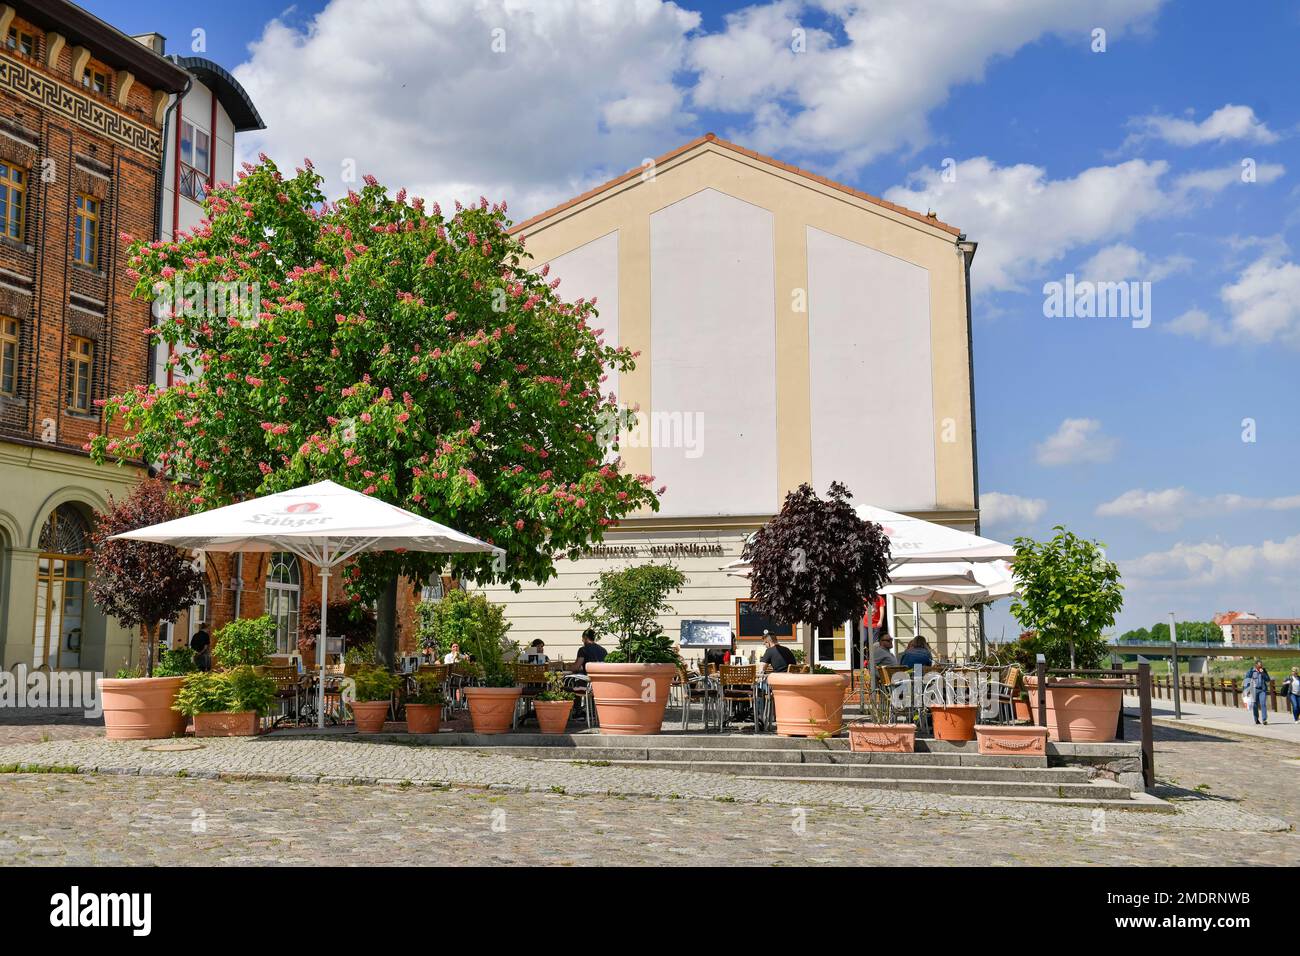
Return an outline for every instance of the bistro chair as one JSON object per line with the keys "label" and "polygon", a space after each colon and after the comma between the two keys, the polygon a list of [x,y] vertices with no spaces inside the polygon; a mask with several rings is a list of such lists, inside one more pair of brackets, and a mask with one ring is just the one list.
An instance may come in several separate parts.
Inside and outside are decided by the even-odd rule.
{"label": "bistro chair", "polygon": [[749,702],[753,716],[754,733],[758,732],[759,719],[758,706],[757,665],[721,665],[718,679],[723,715],[720,721],[720,728],[734,710],[736,704],[745,701]]}
{"label": "bistro chair", "polygon": [[302,675],[298,674],[296,665],[292,664],[272,665],[267,668],[267,675],[276,682],[276,700],[280,707],[280,713],[272,723],[273,728],[288,720],[292,719],[295,723],[299,721],[301,714],[300,702],[302,689]]}
{"label": "bistro chair", "polygon": [[518,719],[527,719],[529,711],[536,697],[546,689],[546,664],[529,664],[513,663],[511,666],[517,683],[523,687],[519,700],[522,710],[522,714],[517,714]]}
{"label": "bistro chair", "polygon": [[[679,666],[677,679],[672,688],[677,694],[681,708],[683,732],[688,730],[692,703],[699,702],[702,722],[706,733],[709,727],[709,718],[710,710],[717,706],[720,712],[720,688],[718,684],[706,676],[688,673],[684,668]],[[721,716],[719,712],[719,728],[721,728]]]}

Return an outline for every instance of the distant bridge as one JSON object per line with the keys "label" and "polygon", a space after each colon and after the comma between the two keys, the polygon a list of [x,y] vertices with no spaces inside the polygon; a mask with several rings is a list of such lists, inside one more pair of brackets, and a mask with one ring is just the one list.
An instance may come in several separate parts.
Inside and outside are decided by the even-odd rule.
{"label": "distant bridge", "polygon": [[[1219,643],[1194,643],[1178,641],[1179,658],[1202,657],[1230,657],[1267,659],[1300,656],[1300,646],[1290,645],[1227,645]],[[1172,656],[1171,642],[1125,642],[1113,641],[1108,643],[1112,653],[1121,655],[1134,654],[1149,658],[1167,658]]]}

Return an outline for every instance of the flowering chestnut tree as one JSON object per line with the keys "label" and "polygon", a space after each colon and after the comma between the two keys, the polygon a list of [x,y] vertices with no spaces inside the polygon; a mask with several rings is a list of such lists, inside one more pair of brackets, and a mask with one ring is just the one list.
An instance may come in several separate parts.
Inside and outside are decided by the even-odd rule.
{"label": "flowering chestnut tree", "polygon": [[803,484],[787,495],[780,512],[746,542],[742,556],[751,563],[751,595],[761,613],[777,621],[802,622],[817,626],[824,633],[848,619],[858,619],[888,579],[891,546],[880,525],[860,519],[851,504],[851,494],[842,483],[831,483],[826,501],[818,497],[810,484]]}
{"label": "flowering chestnut tree", "polygon": [[204,576],[185,552],[169,545],[129,540],[108,540],[115,535],[185,516],[187,508],[161,481],[144,479],[122,500],[109,499],[106,509],[95,514],[91,559],[94,572],[89,584],[92,599],[101,610],[127,627],[143,627],[147,676],[152,676],[159,623],[173,620],[183,610],[193,604],[204,582]]}
{"label": "flowering chestnut tree", "polygon": [[127,438],[93,437],[88,447],[96,461],[131,458],[160,463],[164,475],[187,484],[194,506],[211,507],[328,478],[476,536],[503,548],[506,555],[363,554],[347,572],[353,596],[375,597],[399,574],[421,579],[443,567],[478,581],[543,582],[554,574],[554,559],[600,540],[606,527],[637,508],[659,506],[651,476],[625,474],[605,438],[622,413],[601,387],[609,370],[632,370],[634,353],[604,343],[593,299],[563,303],[545,269],[529,271],[522,239],[511,235],[504,204],[457,205],[451,216],[402,190],[392,195],[372,178],[337,202],[326,202],[311,164],[287,178],[264,155],[258,165],[245,164],[237,184],[219,184],[209,193],[206,221],[174,242],[133,242],[131,262],[138,297],[154,298],[155,340],[177,346],[170,360],[179,383],[164,389],[144,385],[107,401],[107,416],[124,422]]}

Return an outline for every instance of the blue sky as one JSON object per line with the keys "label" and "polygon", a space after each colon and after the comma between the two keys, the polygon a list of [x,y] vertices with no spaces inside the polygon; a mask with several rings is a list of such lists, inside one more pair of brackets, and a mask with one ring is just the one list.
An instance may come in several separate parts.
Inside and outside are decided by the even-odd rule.
{"label": "blue sky", "polygon": [[[258,104],[270,128],[244,144],[292,165],[308,154],[327,176],[347,163],[428,196],[506,197],[519,219],[708,130],[910,206],[931,208],[980,243],[973,275],[980,480],[989,535],[1045,534],[1055,522],[1105,542],[1130,588],[1120,628],[1149,625],[1170,611],[1195,620],[1229,608],[1280,617],[1300,614],[1295,578],[1300,568],[1300,167],[1296,154],[1300,109],[1291,95],[1300,8],[1281,2],[1238,7],[1194,0],[1045,0],[1018,6],[986,0],[828,0],[747,5],[700,2],[591,5],[572,0],[536,0],[506,14],[497,3],[336,0],[285,5],[257,0],[207,4],[157,0],[87,0],[89,9],[127,32],[162,31],[172,52],[188,53],[195,28],[204,30],[205,54],[236,72]],[[1067,276],[1150,283],[1149,327],[1128,318],[1046,318],[1043,286]],[[989,617],[993,632],[1015,632],[1004,604]],[[492,54],[487,34],[500,28],[506,50]],[[794,30],[804,30],[802,52],[790,49]]]}

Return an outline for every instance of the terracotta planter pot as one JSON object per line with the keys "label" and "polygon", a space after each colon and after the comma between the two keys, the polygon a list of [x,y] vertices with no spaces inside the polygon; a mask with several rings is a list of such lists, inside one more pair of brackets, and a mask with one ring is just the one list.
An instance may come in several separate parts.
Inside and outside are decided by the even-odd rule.
{"label": "terracotta planter pot", "polygon": [[937,739],[949,741],[967,741],[976,739],[975,729],[978,706],[973,704],[961,705],[934,705],[929,708],[935,736]]}
{"label": "terracotta planter pot", "polygon": [[672,682],[678,668],[672,664],[591,663],[586,668],[602,734],[613,735],[635,735],[656,734],[660,732]]}
{"label": "terracotta planter pot", "polygon": [[975,729],[979,753],[989,755],[1035,756],[1046,756],[1047,728],[1033,726],[987,725],[976,725]]}
{"label": "terracotta planter pot", "polygon": [[845,682],[839,674],[799,674],[777,673],[769,675],[768,682],[773,697],[777,734],[783,736],[814,736],[822,734],[835,735],[843,726],[842,716]]}
{"label": "terracotta planter pot", "polygon": [[887,752],[912,753],[915,749],[916,726],[909,724],[849,723],[848,730],[851,752]]}
{"label": "terracotta planter pot", "polygon": [[1028,702],[1017,698],[1014,702],[1014,716],[1016,720],[1028,721],[1032,721],[1032,716]]}
{"label": "terracotta planter pot", "polygon": [[[1108,678],[1084,680],[1067,678],[1057,679],[1049,678],[1046,690],[1046,725],[1053,740],[1067,742],[1107,742],[1114,741],[1126,680]],[[1038,692],[1036,676],[1027,676],[1026,681],[1032,718],[1037,724]],[[1079,686],[1083,684],[1100,684],[1108,686]]]}
{"label": "terracotta planter pot", "polygon": [[440,731],[442,710],[440,706],[427,704],[409,703],[406,706],[406,720],[408,733],[425,734],[435,734]]}
{"label": "terracotta planter pot", "polygon": [[544,734],[560,734],[565,732],[574,704],[573,700],[561,701],[534,701],[533,707],[536,714],[540,731]]}
{"label": "terracotta planter pot", "polygon": [[523,688],[516,686],[501,688],[475,687],[466,688],[464,692],[469,706],[473,732],[481,734],[498,734],[506,732],[511,728],[517,703]]}
{"label": "terracotta planter pot", "polygon": [[258,714],[254,711],[242,712],[217,712],[196,714],[194,718],[195,737],[257,736],[259,729]]}
{"label": "terracotta planter pot", "polygon": [[354,717],[357,733],[381,733],[389,711],[389,701],[355,701],[350,704]]}
{"label": "terracotta planter pot", "polygon": [[189,719],[172,709],[178,692],[183,682],[183,677],[158,677],[154,678],[102,678],[99,683],[107,740],[158,739],[184,735]]}

